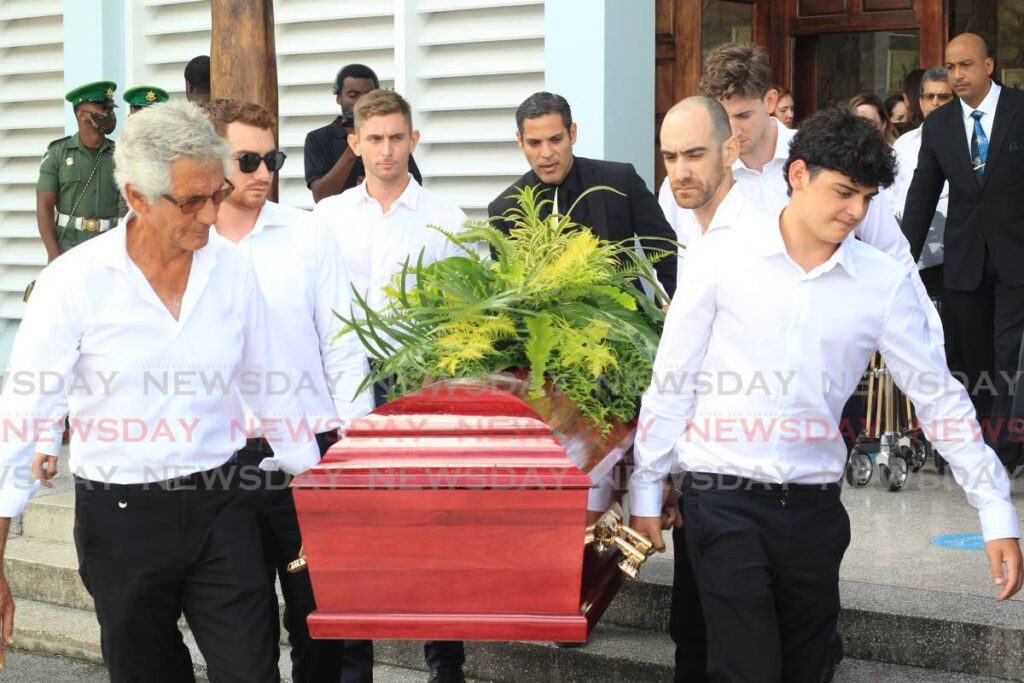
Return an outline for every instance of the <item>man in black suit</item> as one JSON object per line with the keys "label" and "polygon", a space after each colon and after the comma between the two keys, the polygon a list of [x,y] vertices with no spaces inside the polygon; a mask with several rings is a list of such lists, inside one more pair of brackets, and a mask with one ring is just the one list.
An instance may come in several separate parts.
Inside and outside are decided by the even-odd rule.
{"label": "man in black suit", "polygon": [[[626,196],[602,190],[590,193],[572,210],[571,217],[574,222],[591,228],[596,235],[606,240],[622,241],[638,237],[644,249],[675,251],[671,244],[662,240],[676,238],[654,196],[631,164],[583,158],[572,155],[572,147],[576,140],[577,126],[572,120],[570,106],[562,96],[546,92],[538,92],[527,98],[516,111],[517,139],[531,167],[531,171],[523,175],[488,206],[489,215],[497,219],[494,225],[507,232],[513,225],[500,217],[516,203],[510,196],[521,187],[541,185],[545,192],[541,197],[554,201],[542,210],[542,217],[554,211],[565,214],[588,188],[599,186],[611,186]],[[654,265],[659,282],[671,298],[676,286],[677,259],[670,255]]]}
{"label": "man in black suit", "polygon": [[984,435],[1010,471],[1018,464],[1020,444],[1011,439],[1008,426],[1013,388],[1008,379],[1016,371],[1024,323],[1024,180],[1024,94],[1017,90],[1000,86],[991,80],[994,63],[984,39],[966,32],[951,40],[944,55],[955,100],[933,112],[923,123],[918,165],[908,193],[902,225],[915,259],[919,258],[944,182],[949,182],[949,208],[944,238],[945,268],[944,273],[947,353],[960,355],[966,374],[970,393],[981,422],[990,421]]}

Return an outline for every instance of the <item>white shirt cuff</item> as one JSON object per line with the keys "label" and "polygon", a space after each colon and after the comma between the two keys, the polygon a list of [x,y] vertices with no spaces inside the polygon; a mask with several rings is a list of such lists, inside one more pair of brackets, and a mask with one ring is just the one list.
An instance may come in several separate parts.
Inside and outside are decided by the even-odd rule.
{"label": "white shirt cuff", "polygon": [[1009,502],[991,505],[979,511],[982,532],[985,542],[1007,538],[1020,538],[1019,524],[1016,511],[1013,505]]}
{"label": "white shirt cuff", "polygon": [[37,480],[28,485],[26,481],[17,479],[6,483],[0,491],[0,517],[11,518],[21,515],[34,494],[40,488],[40,482]]}
{"label": "white shirt cuff", "polygon": [[662,513],[662,501],[663,485],[662,481],[652,482],[637,481],[634,476],[629,483],[629,511],[631,516],[652,517],[660,517]]}
{"label": "white shirt cuff", "polygon": [[302,473],[318,463],[320,459],[319,449],[314,441],[298,450],[284,455],[277,455],[263,459],[258,466],[264,471],[283,471],[294,476]]}
{"label": "white shirt cuff", "polygon": [[614,487],[611,471],[607,476],[591,488],[588,491],[587,510],[593,512],[605,512],[611,507],[614,497]]}
{"label": "white shirt cuff", "polygon": [[43,435],[36,441],[35,448],[35,452],[49,456],[59,456],[63,443],[63,434],[58,434],[49,435],[54,438],[49,438]]}

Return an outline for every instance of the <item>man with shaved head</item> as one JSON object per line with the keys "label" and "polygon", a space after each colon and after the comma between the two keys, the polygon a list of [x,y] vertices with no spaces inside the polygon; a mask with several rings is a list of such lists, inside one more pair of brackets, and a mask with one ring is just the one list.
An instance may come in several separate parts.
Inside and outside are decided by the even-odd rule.
{"label": "man with shaved head", "polygon": [[933,112],[923,123],[918,164],[907,197],[902,226],[915,259],[919,257],[945,182],[949,182],[949,205],[944,238],[944,300],[948,349],[962,360],[970,393],[980,421],[990,423],[984,433],[1006,467],[1012,471],[1019,464],[1020,436],[1009,425],[1013,388],[1009,379],[1017,367],[1024,321],[1024,206],[1020,200],[1024,179],[1024,95],[1018,90],[1001,87],[990,79],[995,64],[983,39],[967,32],[949,41],[944,58],[955,100]]}
{"label": "man with shaved head", "polygon": [[[661,154],[666,170],[666,189],[658,201],[664,206],[666,196],[672,200],[671,208],[678,239],[687,249],[680,251],[679,270],[681,274],[685,252],[696,253],[706,234],[739,226],[753,219],[753,208],[732,174],[732,166],[740,156],[740,145],[732,131],[726,110],[715,100],[702,96],[693,96],[680,101],[666,113],[660,132]],[[669,632],[676,645],[675,680],[679,683],[702,683],[709,680],[706,664],[707,647],[703,614],[695,577],[688,555],[686,539],[679,515],[671,515],[675,559]],[[677,505],[674,498],[668,505]]]}
{"label": "man with shaved head", "polygon": [[710,230],[731,225],[744,204],[742,190],[736,185],[731,166],[739,158],[739,142],[732,132],[727,112],[717,101],[703,96],[693,96],[680,101],[667,112],[661,127],[661,154],[666,170],[666,186],[669,191],[665,195],[672,198],[675,217],[674,226],[682,244],[689,246]]}

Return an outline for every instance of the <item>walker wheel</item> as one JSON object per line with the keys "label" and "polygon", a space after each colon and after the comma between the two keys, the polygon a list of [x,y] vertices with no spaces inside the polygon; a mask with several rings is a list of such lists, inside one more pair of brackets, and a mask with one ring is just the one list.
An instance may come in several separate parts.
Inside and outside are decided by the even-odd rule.
{"label": "walker wheel", "polygon": [[908,478],[910,469],[908,457],[902,452],[909,449],[901,449],[900,453],[891,455],[889,459],[889,465],[879,465],[879,472],[882,483],[891,491],[894,492],[901,490],[904,486]]}
{"label": "walker wheel", "polygon": [[851,451],[846,468],[845,475],[847,483],[852,486],[862,487],[868,484],[871,480],[874,468],[874,464],[869,455],[854,448]]}

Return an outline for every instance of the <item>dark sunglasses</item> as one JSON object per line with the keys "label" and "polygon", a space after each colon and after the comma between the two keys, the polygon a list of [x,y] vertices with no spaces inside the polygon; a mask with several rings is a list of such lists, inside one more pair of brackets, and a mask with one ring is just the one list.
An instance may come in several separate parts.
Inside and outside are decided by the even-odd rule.
{"label": "dark sunglasses", "polygon": [[277,150],[262,156],[254,152],[243,152],[231,157],[238,162],[240,170],[244,173],[253,173],[258,169],[261,162],[265,163],[269,172],[276,172],[282,168],[286,158],[286,154],[283,151]]}
{"label": "dark sunglasses", "polygon": [[946,102],[951,100],[954,96],[952,93],[926,93],[921,95],[921,99],[929,101],[939,101]]}
{"label": "dark sunglasses", "polygon": [[195,196],[179,200],[168,194],[160,194],[161,198],[165,199],[178,207],[182,214],[193,214],[197,213],[205,206],[208,201],[212,202],[215,207],[221,204],[231,193],[235,188],[229,181],[225,181],[225,185],[211,195]]}

